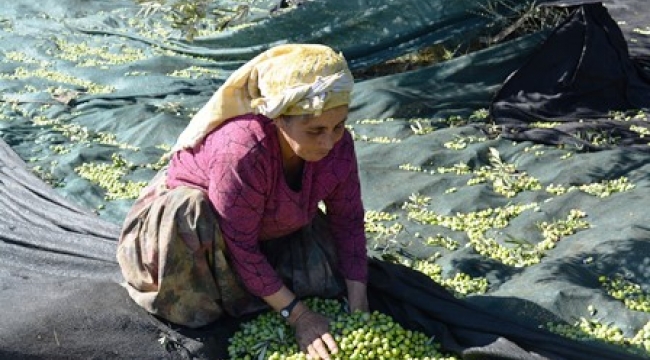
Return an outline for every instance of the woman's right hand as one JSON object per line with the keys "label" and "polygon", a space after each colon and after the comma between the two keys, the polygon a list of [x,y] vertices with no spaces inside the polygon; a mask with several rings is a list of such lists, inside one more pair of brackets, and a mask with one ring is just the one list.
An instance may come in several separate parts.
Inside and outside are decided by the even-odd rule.
{"label": "woman's right hand", "polygon": [[332,336],[329,332],[329,319],[322,315],[307,309],[303,313],[299,314],[292,325],[295,329],[296,339],[301,350],[309,355],[311,359],[322,359],[326,360],[330,359],[330,354],[336,354],[338,350],[337,344]]}

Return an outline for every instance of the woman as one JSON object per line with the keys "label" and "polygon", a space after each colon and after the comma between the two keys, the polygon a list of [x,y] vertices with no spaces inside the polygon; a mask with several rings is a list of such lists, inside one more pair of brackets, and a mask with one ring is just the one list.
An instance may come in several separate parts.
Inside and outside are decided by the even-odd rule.
{"label": "woman", "polygon": [[353,140],[344,127],[354,81],[343,56],[322,45],[294,44],[277,46],[260,54],[232,74],[207,103],[193,118],[174,146],[169,166],[157,175],[139,197],[125,220],[117,255],[131,297],[149,312],[178,324],[197,328],[218,319],[224,312],[234,316],[269,307],[280,313],[294,327],[300,348],[312,357],[326,359],[338,349],[328,329],[328,319],[310,310],[300,299],[309,296],[331,297],[345,293],[351,311],[368,311],[366,290],[367,258],[360,187]]}

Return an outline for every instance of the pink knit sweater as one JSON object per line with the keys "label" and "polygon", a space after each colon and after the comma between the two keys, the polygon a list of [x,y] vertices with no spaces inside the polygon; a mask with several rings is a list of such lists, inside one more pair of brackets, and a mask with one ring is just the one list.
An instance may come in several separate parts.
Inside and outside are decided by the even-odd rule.
{"label": "pink knit sweater", "polygon": [[319,202],[323,200],[339,257],[339,269],[347,279],[366,282],[367,272],[367,254],[363,220],[364,216],[356,158],[353,140],[347,132],[324,159],[316,162],[306,162],[303,170],[302,185],[299,191],[292,190],[285,181],[277,132],[273,121],[261,115],[244,115],[230,120],[207,136],[204,141],[192,149],[177,152],[172,158],[168,172],[167,185],[171,188],[186,185],[205,190],[219,217],[223,237],[232,259],[233,266],[250,292],[257,296],[266,296],[277,292],[282,286],[281,280],[260,251],[259,241],[277,238],[291,233],[310,223],[317,212]]}

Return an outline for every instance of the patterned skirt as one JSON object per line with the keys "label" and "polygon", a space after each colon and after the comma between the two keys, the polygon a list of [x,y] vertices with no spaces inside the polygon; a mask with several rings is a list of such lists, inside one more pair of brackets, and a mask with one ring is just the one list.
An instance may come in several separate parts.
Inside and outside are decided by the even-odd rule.
{"label": "patterned skirt", "polygon": [[[166,172],[164,168],[142,192],[125,219],[117,250],[117,259],[126,281],[125,285],[132,299],[150,313],[174,323],[194,328],[206,325],[218,319],[225,312],[232,316],[239,316],[269,308],[263,300],[248,293],[231,266],[227,249],[221,235],[218,218],[204,192],[196,188],[180,187],[170,190],[165,186]],[[337,261],[325,215],[321,213],[307,227],[285,237],[261,242],[260,248],[283,281],[297,296],[337,297],[344,291],[344,282],[337,270]]]}

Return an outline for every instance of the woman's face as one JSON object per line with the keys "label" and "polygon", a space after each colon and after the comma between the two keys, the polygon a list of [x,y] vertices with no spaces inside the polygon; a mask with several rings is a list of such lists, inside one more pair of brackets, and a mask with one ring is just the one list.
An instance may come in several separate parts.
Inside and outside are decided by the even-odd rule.
{"label": "woman's face", "polygon": [[319,116],[281,116],[276,119],[276,125],[279,131],[281,145],[284,159],[290,159],[296,156],[306,161],[316,161],[320,160],[326,156],[337,142],[341,139],[345,129],[344,125],[348,114],[348,106],[340,106],[325,111]]}

